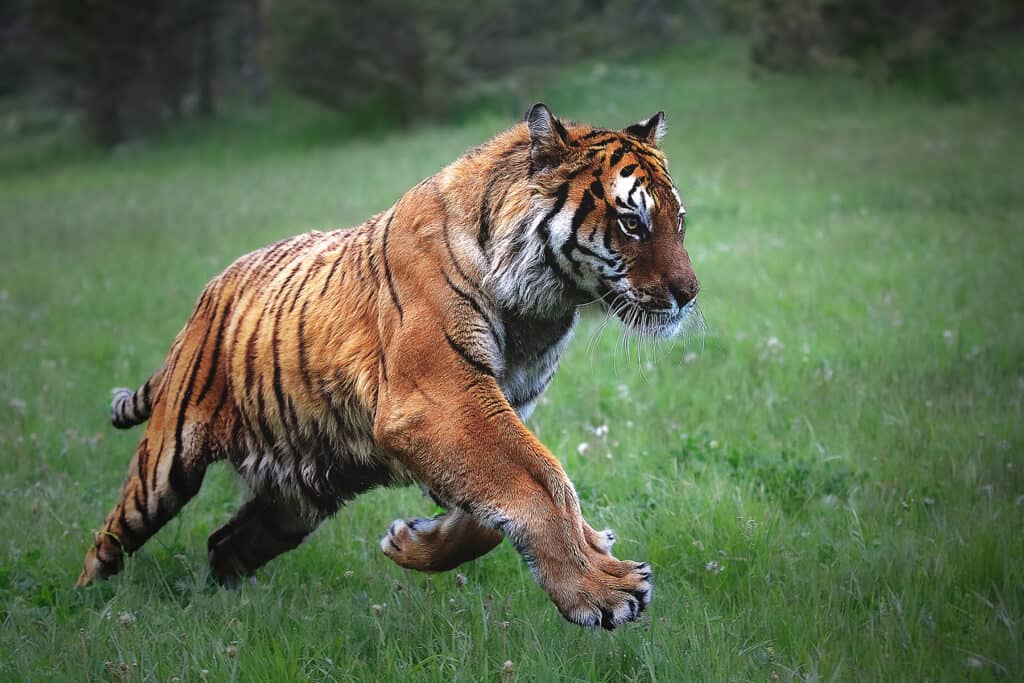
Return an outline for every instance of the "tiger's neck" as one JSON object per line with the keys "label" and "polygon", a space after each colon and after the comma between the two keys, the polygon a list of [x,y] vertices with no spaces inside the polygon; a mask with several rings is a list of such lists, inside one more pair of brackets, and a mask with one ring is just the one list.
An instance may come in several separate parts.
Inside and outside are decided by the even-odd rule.
{"label": "tiger's neck", "polygon": [[581,301],[579,292],[551,266],[555,258],[543,232],[556,199],[544,199],[537,190],[537,178],[532,174],[529,137],[524,125],[506,132],[457,160],[434,177],[437,190],[443,199],[446,219],[445,238],[450,255],[502,312],[503,317],[562,321]]}

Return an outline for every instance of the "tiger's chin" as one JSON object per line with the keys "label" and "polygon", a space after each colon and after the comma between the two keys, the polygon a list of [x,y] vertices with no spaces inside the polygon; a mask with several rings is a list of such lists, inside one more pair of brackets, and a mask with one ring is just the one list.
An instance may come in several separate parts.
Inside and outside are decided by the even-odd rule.
{"label": "tiger's chin", "polygon": [[678,336],[682,333],[686,319],[695,306],[695,299],[680,307],[675,307],[669,310],[663,309],[657,309],[653,310],[638,308],[633,311],[625,311],[619,316],[623,323],[633,332],[641,336],[663,339],[670,339]]}

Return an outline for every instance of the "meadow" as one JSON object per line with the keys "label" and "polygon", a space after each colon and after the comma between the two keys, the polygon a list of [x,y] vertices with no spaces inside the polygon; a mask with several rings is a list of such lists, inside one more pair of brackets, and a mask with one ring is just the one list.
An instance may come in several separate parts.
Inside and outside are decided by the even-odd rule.
{"label": "meadow", "polygon": [[261,570],[255,583],[224,591],[209,578],[204,540],[235,511],[244,495],[226,466],[213,467],[199,495],[112,580],[80,591],[72,587],[93,532],[113,504],[140,431],[116,432],[108,423],[110,388],[141,383],[158,366],[205,282],[239,255],[287,234],[359,223],[465,150],[515,121],[483,112],[451,125],[358,137],[334,135],[327,116],[308,109],[245,116],[112,153],[32,158],[32,146],[4,139],[0,168],[0,677],[4,680],[798,681],[1021,680],[1024,676],[1024,308],[1020,292],[1024,250],[1024,98],[1008,95],[953,102],[848,79],[753,73],[741,48],[699,46],[616,64],[593,62],[570,68],[535,94],[562,116],[608,126],[621,126],[664,109],[671,130],[663,145],[689,212],[688,244],[702,288],[700,303],[708,326],[674,342],[641,345],[592,312],[585,317],[558,376],[529,425],[564,462],[592,526],[617,530],[616,555],[653,563],[656,597],[640,622],[612,633],[584,631],[563,621],[508,543],[456,572],[429,576],[401,571],[376,546],[391,519],[431,514],[435,507],[415,489],[379,490],[356,499],[302,546]]}

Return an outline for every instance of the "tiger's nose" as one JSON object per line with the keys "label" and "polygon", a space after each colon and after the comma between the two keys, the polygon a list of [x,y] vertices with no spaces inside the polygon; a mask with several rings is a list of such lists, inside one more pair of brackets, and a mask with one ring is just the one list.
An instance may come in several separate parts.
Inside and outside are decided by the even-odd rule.
{"label": "tiger's nose", "polygon": [[677,305],[681,308],[694,299],[697,295],[700,289],[699,284],[696,279],[690,280],[673,280],[671,279],[667,281],[668,288]]}

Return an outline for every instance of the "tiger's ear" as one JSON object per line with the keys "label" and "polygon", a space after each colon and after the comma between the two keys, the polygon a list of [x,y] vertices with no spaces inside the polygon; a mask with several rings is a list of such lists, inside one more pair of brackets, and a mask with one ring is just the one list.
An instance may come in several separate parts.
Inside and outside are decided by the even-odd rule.
{"label": "tiger's ear", "polygon": [[665,115],[663,111],[660,111],[648,119],[629,126],[624,129],[623,133],[635,138],[648,145],[653,146],[657,146],[667,131],[667,127],[665,121]]}
{"label": "tiger's ear", "polygon": [[543,103],[535,103],[526,114],[525,121],[529,130],[531,139],[531,156],[536,168],[546,168],[559,165],[564,159],[569,147],[569,134],[564,126]]}

